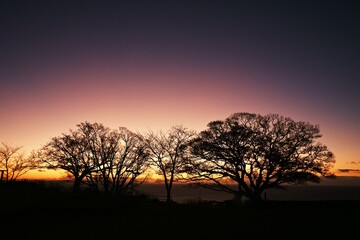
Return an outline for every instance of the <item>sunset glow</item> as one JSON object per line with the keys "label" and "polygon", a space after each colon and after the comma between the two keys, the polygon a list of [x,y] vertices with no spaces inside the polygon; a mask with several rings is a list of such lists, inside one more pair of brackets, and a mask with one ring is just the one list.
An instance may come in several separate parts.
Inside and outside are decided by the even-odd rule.
{"label": "sunset glow", "polygon": [[[266,9],[270,6],[199,4],[190,8],[186,4],[157,6],[116,5],[111,7],[104,6],[100,12],[95,4],[59,6],[55,4],[48,7],[29,3],[21,6],[6,6],[1,8],[0,69],[0,141],[19,146],[27,153],[40,148],[52,138],[76,128],[76,124],[87,121],[101,123],[110,128],[125,127],[132,131],[165,130],[176,124],[181,124],[190,129],[198,131],[204,130],[210,121],[221,120],[236,112],[248,112],[264,114],[275,113],[290,117],[297,121],[307,121],[313,124],[319,124],[323,137],[319,139],[335,154],[336,160],[334,171],[337,175],[359,176],[360,163],[359,58],[360,27],[358,14],[346,6],[344,12],[337,12],[337,5],[324,6],[327,10],[319,12],[313,7],[292,8],[289,12],[282,11],[286,6],[272,6],[273,13]],[[30,171],[25,178],[62,178],[61,171]]]}

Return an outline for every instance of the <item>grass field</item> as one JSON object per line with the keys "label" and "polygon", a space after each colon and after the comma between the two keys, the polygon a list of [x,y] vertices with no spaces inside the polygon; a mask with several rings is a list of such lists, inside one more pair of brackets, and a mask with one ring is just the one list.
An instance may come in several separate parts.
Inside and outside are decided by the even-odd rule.
{"label": "grass field", "polygon": [[2,235],[10,237],[0,239],[269,239],[357,239],[358,235],[360,210],[360,202],[356,201],[267,201],[259,204],[224,202],[197,202],[184,204],[172,203],[168,204],[145,196],[113,196],[88,192],[74,193],[27,183],[14,186],[0,185],[0,227]]}

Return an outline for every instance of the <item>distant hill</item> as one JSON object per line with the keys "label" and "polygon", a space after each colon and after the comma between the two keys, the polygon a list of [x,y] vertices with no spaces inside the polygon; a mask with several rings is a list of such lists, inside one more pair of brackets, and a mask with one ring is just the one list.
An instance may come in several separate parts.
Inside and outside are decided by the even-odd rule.
{"label": "distant hill", "polygon": [[338,186],[360,186],[360,177],[350,176],[338,176],[334,179],[322,178],[320,183],[315,185],[329,186],[327,185]]}

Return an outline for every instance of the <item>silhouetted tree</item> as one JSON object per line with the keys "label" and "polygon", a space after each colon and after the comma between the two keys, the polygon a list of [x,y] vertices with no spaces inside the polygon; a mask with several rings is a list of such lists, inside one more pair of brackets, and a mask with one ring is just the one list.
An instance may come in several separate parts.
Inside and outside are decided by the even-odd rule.
{"label": "silhouetted tree", "polygon": [[86,182],[92,189],[115,193],[123,192],[133,187],[136,179],[145,171],[146,167],[147,154],[144,146],[137,135],[124,128],[120,128],[119,131],[110,129],[98,123],[91,123],[85,122],[77,125],[78,129],[76,131],[70,130],[70,134],[62,134],[62,136],[53,138],[48,144],[44,146],[41,152],[41,158],[43,163],[50,169],[62,169],[68,172],[74,179],[73,191],[78,191],[81,183]]}
{"label": "silhouetted tree", "polygon": [[162,176],[166,190],[167,198],[166,196],[166,201],[169,202],[171,201],[171,194],[172,188],[174,181],[180,179],[183,173],[183,169],[187,159],[188,155],[188,144],[191,139],[195,136],[195,132],[191,131],[180,125],[178,126],[173,126],[169,131],[165,132],[161,131],[157,133],[150,132],[146,135],[145,140],[147,148],[150,150],[150,158],[155,168],[156,173]]}
{"label": "silhouetted tree", "polygon": [[[201,132],[197,138],[191,142],[193,157],[187,170],[192,174],[192,180],[207,180],[202,183],[203,186],[214,190],[225,191],[234,194],[236,198],[246,197],[256,201],[261,200],[261,195],[265,189],[274,188],[286,183],[297,184],[309,181],[320,182],[319,176],[331,177],[330,169],[335,161],[333,154],[326,146],[316,141],[321,136],[319,126],[304,122],[296,122],[290,118],[274,114],[263,115],[246,113],[235,113],[223,121],[214,121],[209,123],[207,129]],[[229,182],[236,183],[237,189],[229,186]]]}
{"label": "silhouetted tree", "polygon": [[118,147],[118,152],[115,159],[110,163],[109,168],[111,170],[110,177],[111,181],[111,185],[113,192],[117,193],[126,192],[132,189],[143,182],[146,177],[141,181],[137,181],[139,176],[143,175],[149,167],[149,153],[143,138],[125,128],[119,128],[119,135],[120,139]]}
{"label": "silhouetted tree", "polygon": [[3,180],[7,182],[14,181],[36,167],[36,162],[33,154],[26,156],[24,152],[20,152],[22,147],[14,146],[4,143],[0,147],[0,170],[3,170]]}
{"label": "silhouetted tree", "polygon": [[101,125],[86,123],[81,125],[82,130],[89,133],[88,143],[89,149],[89,153],[94,160],[96,166],[95,170],[86,176],[89,184],[95,189],[99,189],[99,187],[106,192],[116,193],[123,193],[131,190],[140,182],[136,182],[137,178],[144,173],[148,166],[148,153],[142,140],[141,137],[124,128],[119,128],[119,130],[111,130]]}
{"label": "silhouetted tree", "polygon": [[73,191],[75,192],[79,191],[81,183],[82,183],[84,178],[93,171],[94,171],[96,166],[94,160],[89,153],[89,148],[87,145],[88,139],[87,133],[84,133],[81,128],[81,125],[76,125],[79,127],[77,131],[71,130],[69,134],[63,134],[57,137],[53,137],[49,143],[48,143],[41,149],[40,154],[41,161],[44,166],[50,169],[54,169],[55,170],[60,169],[64,170],[72,177],[74,182],[73,187]]}

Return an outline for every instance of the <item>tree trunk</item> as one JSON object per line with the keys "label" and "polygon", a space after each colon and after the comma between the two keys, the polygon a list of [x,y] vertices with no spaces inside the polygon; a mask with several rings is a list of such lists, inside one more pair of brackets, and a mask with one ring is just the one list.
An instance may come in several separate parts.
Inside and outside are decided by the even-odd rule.
{"label": "tree trunk", "polygon": [[171,195],[172,183],[165,183],[167,197],[166,195],[166,201],[167,203],[171,202],[172,198],[171,200]]}
{"label": "tree trunk", "polygon": [[233,201],[238,202],[240,203],[243,199],[244,196],[243,191],[241,187],[241,185],[238,181],[238,189],[236,194],[234,195],[233,200]]}
{"label": "tree trunk", "polygon": [[79,192],[80,189],[81,179],[77,177],[75,177],[73,187],[73,192]]}
{"label": "tree trunk", "polygon": [[250,197],[250,200],[253,202],[260,202],[262,201],[261,192],[253,192]]}
{"label": "tree trunk", "polygon": [[166,202],[169,202],[167,203],[171,202],[171,192],[168,188],[167,193]]}

